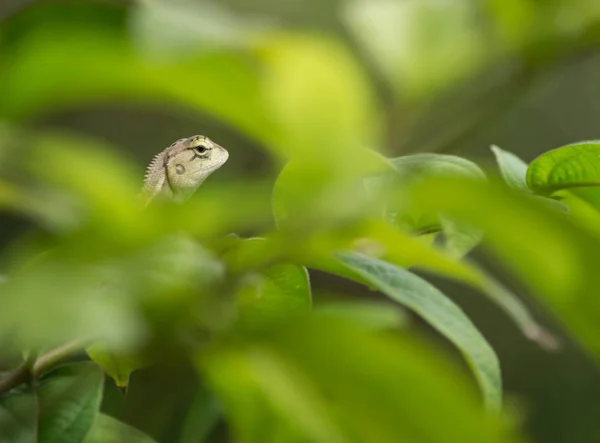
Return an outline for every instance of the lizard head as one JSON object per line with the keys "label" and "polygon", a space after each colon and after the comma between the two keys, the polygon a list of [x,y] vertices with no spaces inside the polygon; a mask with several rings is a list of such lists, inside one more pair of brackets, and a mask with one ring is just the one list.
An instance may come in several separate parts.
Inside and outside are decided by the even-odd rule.
{"label": "lizard head", "polygon": [[197,187],[213,172],[222,166],[227,160],[229,156],[228,151],[205,136],[199,135],[187,138],[178,140],[167,150],[165,161],[166,171],[169,185],[172,191],[176,195],[187,195],[194,192]]}

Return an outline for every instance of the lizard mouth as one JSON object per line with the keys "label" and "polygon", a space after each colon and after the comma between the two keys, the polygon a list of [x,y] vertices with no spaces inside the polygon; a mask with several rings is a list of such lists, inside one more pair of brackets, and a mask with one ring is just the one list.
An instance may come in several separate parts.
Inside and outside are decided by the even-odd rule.
{"label": "lizard mouth", "polygon": [[229,154],[227,150],[221,146],[217,144],[214,144],[214,148],[219,152],[219,156],[220,162],[218,162],[222,164],[224,163],[228,160],[229,156]]}

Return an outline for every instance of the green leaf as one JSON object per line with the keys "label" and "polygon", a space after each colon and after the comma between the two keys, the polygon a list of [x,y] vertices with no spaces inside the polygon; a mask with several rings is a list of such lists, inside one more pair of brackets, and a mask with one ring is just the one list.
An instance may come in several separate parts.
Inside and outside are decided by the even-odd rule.
{"label": "green leaf", "polygon": [[487,36],[482,33],[475,20],[472,3],[464,0],[457,0],[450,2],[440,2],[429,0],[399,2],[387,0],[353,0],[345,4],[344,17],[356,39],[394,88],[397,94],[405,99],[423,99],[432,96],[466,77],[482,66],[489,54],[484,45]]}
{"label": "green leaf", "polygon": [[487,406],[493,409],[500,409],[502,393],[502,381],[498,359],[494,351],[477,329],[461,309],[442,293],[423,279],[408,271],[385,262],[361,254],[351,253],[338,254],[342,262],[388,296],[414,311],[455,345],[461,352],[471,368],[478,382]]}
{"label": "green leaf", "polygon": [[503,178],[510,187],[516,190],[528,193],[531,193],[531,189],[528,187],[526,179],[528,165],[513,153],[503,150],[492,144],[491,149],[495,156]]}
{"label": "green leaf", "polygon": [[330,174],[334,175],[341,170],[350,170],[361,165],[361,158],[351,154],[363,148],[362,141],[376,139],[377,107],[366,74],[346,47],[334,39],[321,36],[297,35],[281,33],[270,35],[258,48],[258,54],[264,67],[266,81],[264,91],[267,105],[281,132],[279,136],[287,158],[299,158],[312,163],[316,167],[320,165],[330,168]]}
{"label": "green leaf", "polygon": [[99,410],[102,394],[104,377],[100,367],[94,363],[87,362],[61,366],[42,377],[37,391],[40,412],[39,419],[38,437],[40,442],[49,443],[80,443],[91,428]]}
{"label": "green leaf", "polygon": [[222,415],[222,408],[214,394],[202,386],[195,395],[193,402],[188,411],[178,439],[178,443],[204,443],[209,434],[217,424]]}
{"label": "green leaf", "polygon": [[346,319],[354,321],[361,324],[362,326],[376,330],[396,329],[405,325],[408,320],[403,310],[399,307],[386,303],[362,300],[354,300],[352,301],[341,301],[320,303],[314,307],[313,311],[315,315],[336,319]]}
{"label": "green leaf", "polygon": [[500,421],[498,415],[486,413],[456,368],[434,355],[424,343],[416,343],[403,336],[382,334],[352,322],[312,316],[302,321],[293,321],[258,336],[242,335],[232,338],[228,345],[213,348],[198,356],[197,363],[222,401],[236,437],[242,442],[310,441],[327,443],[352,441],[367,442],[427,441],[432,443],[454,441],[479,443],[483,441],[490,443],[515,441]]}
{"label": "green leaf", "polygon": [[425,212],[407,208],[405,192],[413,184],[424,180],[432,176],[464,176],[485,180],[485,174],[476,164],[466,159],[452,155],[427,153],[411,155],[397,158],[391,160],[396,173],[381,178],[378,185],[384,194],[388,195],[385,206],[386,218],[391,219],[401,228],[418,233],[440,230],[444,234],[442,243],[448,253],[457,258],[461,258],[477,245],[481,237],[481,233],[467,225],[457,223],[445,215],[434,212]]}
{"label": "green leaf", "polygon": [[[93,102],[120,101],[154,102],[180,105],[189,110],[208,112],[232,124],[250,136],[273,146],[269,137],[274,132],[264,111],[257,72],[247,56],[220,48],[208,51],[197,51],[185,59],[157,60],[149,57],[133,45],[127,33],[127,9],[104,3],[61,3],[35,4],[1,24],[5,34],[10,37],[3,40],[0,52],[11,56],[4,58],[0,74],[0,94],[3,98],[0,108],[0,117],[15,119],[34,116],[47,111]],[[153,34],[161,33],[158,27]]]}
{"label": "green leaf", "polygon": [[2,429],[2,442],[27,443],[34,441],[46,443],[80,443],[90,429],[97,415],[102,397],[103,373],[95,363],[85,362],[61,366],[44,375],[36,388],[18,388],[0,398],[0,429]]}
{"label": "green leaf", "polygon": [[597,229],[590,229],[586,224],[557,212],[523,195],[492,183],[484,185],[464,180],[435,180],[416,188],[411,199],[413,203],[431,210],[442,210],[456,217],[474,224],[485,230],[484,246],[495,254],[497,258],[562,318],[567,326],[596,356],[600,356],[600,344],[597,318],[600,314],[600,306],[595,295],[600,285],[600,276],[596,270],[600,260],[600,243]]}
{"label": "green leaf", "polygon": [[550,194],[562,189],[593,186],[600,186],[600,142],[589,141],[571,144],[544,153],[532,161],[527,171],[527,182],[530,188],[539,193]]}
{"label": "green leaf", "polygon": [[37,431],[37,417],[38,409],[37,400],[31,388],[27,387],[28,388],[14,389],[0,398],[0,430],[2,431],[0,440],[3,443],[28,443],[36,441]]}
{"label": "green leaf", "polygon": [[[377,208],[378,198],[371,196],[364,187],[363,180],[365,175],[392,170],[389,161],[372,150],[362,150],[354,153],[354,160],[360,159],[362,165],[344,172],[331,170],[326,163],[320,164],[315,161],[303,161],[293,160],[287,163],[280,173],[273,188],[272,197],[273,214],[279,229],[294,230],[304,234],[309,229],[315,230],[337,225],[349,219],[360,218]],[[336,166],[340,166],[347,160],[340,160]]]}
{"label": "green leaf", "polygon": [[535,159],[529,166],[527,173],[527,183],[534,192],[548,196],[562,190],[567,190],[593,205],[596,209],[600,209],[600,142],[588,141],[568,145],[546,152]]}
{"label": "green leaf", "polygon": [[[336,252],[351,250],[361,252],[404,268],[411,267],[452,279],[472,287],[486,295],[512,319],[526,337],[544,348],[556,349],[556,342],[552,335],[535,320],[526,305],[514,294],[501,285],[489,274],[469,260],[458,260],[447,253],[422,241],[420,237],[409,236],[382,220],[372,220],[356,226],[356,230],[346,234],[352,238],[343,238],[344,234],[339,231],[330,235],[326,240],[319,238],[301,241],[295,251],[308,267],[349,279],[373,288],[372,284],[360,275],[332,258]],[[277,243],[271,245],[271,249],[277,249]]]}
{"label": "green leaf", "polygon": [[146,366],[148,363],[142,360],[139,356],[129,355],[122,355],[112,350],[103,342],[96,342],[85,349],[90,358],[101,366],[104,371],[114,380],[117,387],[126,390],[129,384],[129,378],[131,373],[136,370]]}
{"label": "green leaf", "polygon": [[453,155],[428,153],[421,153],[395,158],[391,160],[398,175],[404,180],[408,179],[412,180],[433,175],[438,176],[466,176],[485,180],[485,174],[477,164],[467,159]]}
{"label": "green leaf", "polygon": [[170,2],[161,1],[139,2],[133,5],[130,22],[130,26],[134,39],[139,45],[141,51],[147,52],[160,60],[182,58],[193,56],[201,50],[210,50],[216,48],[229,48],[244,49],[251,43],[256,36],[264,34],[267,24],[263,21],[255,20],[247,16],[239,16],[229,10],[224,5],[205,2],[200,3],[188,0],[178,0]]}
{"label": "green leaf", "polygon": [[459,259],[463,257],[481,242],[482,232],[470,226],[466,226],[456,222],[447,217],[439,215],[443,236],[443,247],[450,257],[453,257]]}
{"label": "green leaf", "polygon": [[138,430],[105,414],[98,414],[91,429],[85,438],[82,443],[155,443],[155,440]]}
{"label": "green leaf", "polygon": [[307,270],[302,266],[282,263],[271,266],[259,274],[250,275],[238,293],[239,322],[247,327],[259,327],[267,325],[273,322],[283,321],[287,318],[304,314],[310,310],[311,304],[311,295],[310,284]]}

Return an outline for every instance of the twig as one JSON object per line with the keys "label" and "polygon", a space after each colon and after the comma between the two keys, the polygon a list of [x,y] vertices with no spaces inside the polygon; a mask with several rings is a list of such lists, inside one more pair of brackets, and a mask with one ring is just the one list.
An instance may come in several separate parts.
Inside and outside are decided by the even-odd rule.
{"label": "twig", "polygon": [[93,341],[89,339],[78,339],[67,343],[47,352],[38,358],[30,357],[17,368],[7,375],[7,377],[0,381],[0,397],[6,393],[24,383],[37,378],[57,364],[79,351],[83,349]]}

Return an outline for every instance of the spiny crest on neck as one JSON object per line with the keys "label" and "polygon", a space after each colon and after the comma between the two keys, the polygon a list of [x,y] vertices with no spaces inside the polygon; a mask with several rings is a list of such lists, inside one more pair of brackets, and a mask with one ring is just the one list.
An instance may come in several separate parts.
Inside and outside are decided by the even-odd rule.
{"label": "spiny crest on neck", "polygon": [[159,153],[155,155],[150,163],[147,168],[144,178],[144,183],[148,182],[151,178],[153,174],[155,174],[157,170],[164,168],[164,157],[165,149]]}

